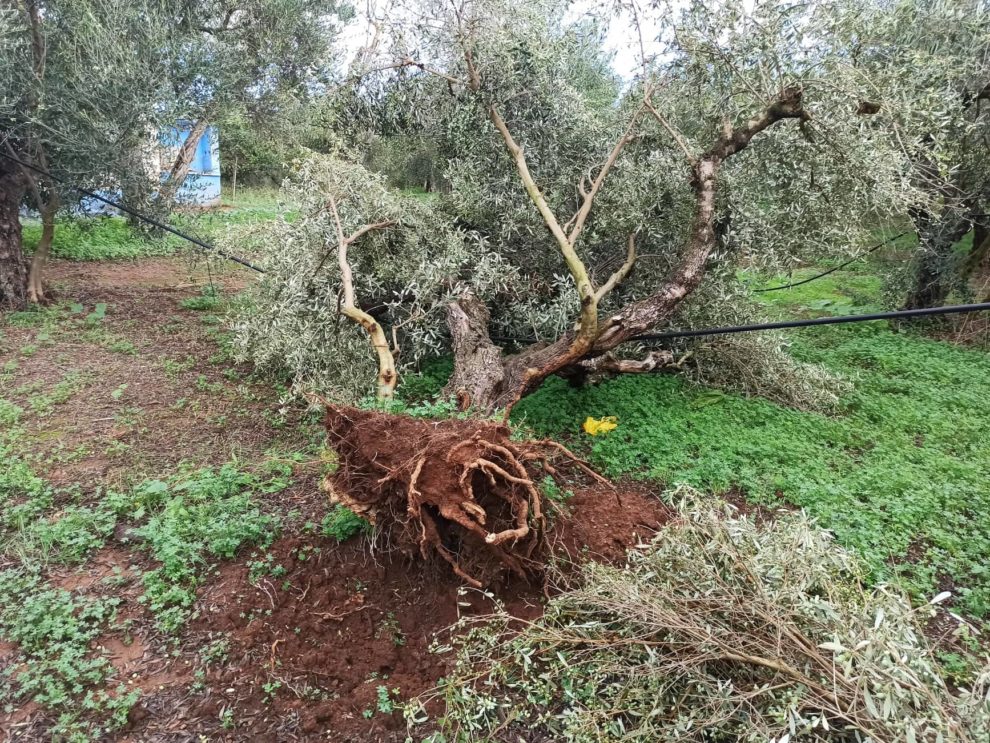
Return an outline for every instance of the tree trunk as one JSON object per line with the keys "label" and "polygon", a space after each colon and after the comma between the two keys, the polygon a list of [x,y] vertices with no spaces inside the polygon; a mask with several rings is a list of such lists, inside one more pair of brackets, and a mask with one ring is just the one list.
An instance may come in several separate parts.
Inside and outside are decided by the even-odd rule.
{"label": "tree trunk", "polygon": [[[447,394],[462,401],[467,397],[474,408],[488,413],[501,408],[508,411],[524,396],[538,388],[546,378],[590,358],[598,357],[670,318],[701,282],[708,258],[717,242],[714,226],[718,169],[727,154],[713,148],[712,152],[692,165],[692,185],[696,194],[695,211],[690,236],[679,264],[657,293],[625,306],[599,325],[596,337],[587,351],[575,355],[574,332],[567,332],[550,344],[532,346],[499,362],[487,331],[487,311],[482,315],[463,298],[456,301],[448,316],[453,341],[455,372],[446,390]],[[471,318],[471,322],[458,322],[461,315]]]}
{"label": "tree trunk", "polygon": [[496,392],[501,386],[504,376],[502,350],[490,340],[488,328],[490,314],[483,302],[473,295],[467,295],[448,305],[447,321],[451,334],[455,359],[454,372],[444,391],[446,397],[456,399],[461,410],[475,407],[486,410],[493,404]]}
{"label": "tree trunk", "polygon": [[0,160],[0,307],[22,307],[26,302],[28,294],[28,273],[22,250],[21,231],[19,212],[23,200],[25,185],[21,174],[9,160]]}
{"label": "tree trunk", "polygon": [[44,267],[49,256],[55,230],[55,216],[59,206],[59,198],[53,194],[48,202],[44,203],[40,210],[42,221],[42,233],[31,262],[28,283],[28,297],[31,302],[38,303],[45,301],[43,278]]}
{"label": "tree trunk", "polygon": [[990,229],[981,222],[976,222],[973,228],[973,242],[964,266],[964,277],[967,281],[971,279],[973,275],[990,267]]}
{"label": "tree trunk", "polygon": [[953,247],[970,229],[969,219],[954,212],[948,212],[939,218],[926,213],[920,213],[913,216],[921,246],[921,254],[914,285],[910,292],[904,305],[904,309],[916,309],[942,306],[950,292],[957,273],[953,268]]}
{"label": "tree trunk", "polygon": [[162,185],[159,195],[159,201],[166,204],[172,202],[189,174],[194,156],[200,142],[208,127],[208,120],[204,117],[196,121],[179,150],[176,160],[171,169],[168,178]]}

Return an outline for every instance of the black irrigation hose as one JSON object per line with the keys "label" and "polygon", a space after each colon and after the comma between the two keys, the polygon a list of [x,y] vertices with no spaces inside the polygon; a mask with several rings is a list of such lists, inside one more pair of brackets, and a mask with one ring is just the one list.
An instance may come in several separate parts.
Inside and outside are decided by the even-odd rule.
{"label": "black irrigation hose", "polygon": [[205,250],[214,252],[222,257],[237,263],[259,273],[265,273],[265,271],[246,260],[229,254],[224,251],[131,208],[104,197],[99,194],[69,183],[64,179],[56,176],[51,173],[3,152],[0,152],[0,156],[21,166],[36,172],[54,181],[59,182],[80,193],[95,199],[137,218],[158,228],[166,231],[190,242]]}
{"label": "black irrigation hose", "polygon": [[[792,328],[935,315],[982,311],[990,311],[990,302],[985,303],[905,310],[859,315],[830,317],[703,329],[674,331],[656,334],[645,334],[632,337],[631,341],[643,341],[730,334],[767,330]],[[44,170],[0,151],[0,156],[63,184],[80,193],[98,200],[190,242],[205,250],[212,251],[225,258],[260,273],[265,271],[245,260],[229,254],[211,245],[184,233],[124,205],[72,184]],[[790,285],[754,291],[770,291],[787,288],[809,282],[835,271],[864,256],[860,256],[821,274]],[[493,341],[502,342],[535,343],[537,339],[492,336]],[[867,254],[906,234],[902,233],[870,249]]]}
{"label": "black irrigation hose", "polygon": [[908,232],[902,232],[893,237],[885,240],[873,246],[860,255],[850,259],[839,265],[816,275],[799,281],[783,285],[760,289],[753,289],[753,293],[763,293],[787,289],[803,285],[824,277],[841,269],[871,254],[886,245],[910,233]]}
{"label": "black irrigation hose", "polygon": [[723,335],[747,332],[860,322],[904,318],[983,311],[990,311],[990,302],[885,312],[859,315],[825,317],[812,319],[783,321],[739,326],[731,326],[694,330],[685,330],[635,336],[632,340],[660,340],[715,335]]}

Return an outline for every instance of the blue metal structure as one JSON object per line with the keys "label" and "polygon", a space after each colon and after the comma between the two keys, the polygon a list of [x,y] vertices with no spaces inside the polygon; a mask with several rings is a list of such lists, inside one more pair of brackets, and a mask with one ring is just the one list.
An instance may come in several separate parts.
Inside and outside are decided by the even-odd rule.
{"label": "blue metal structure", "polygon": [[[181,204],[200,206],[215,206],[220,204],[221,194],[220,159],[218,132],[215,127],[209,125],[199,142],[191,164],[190,172],[176,196],[176,200]],[[192,127],[192,122],[180,121],[173,127],[160,133],[158,138],[165,156],[162,160],[160,176],[163,179],[167,177],[178,150],[188,138]]]}
{"label": "blue metal structure", "polygon": [[[215,127],[209,125],[201,138],[193,158],[188,176],[176,195],[176,201],[182,205],[207,207],[221,205],[221,185],[219,143],[218,133]],[[175,126],[158,132],[153,138],[155,146],[149,162],[149,177],[163,182],[168,176],[182,144],[187,140],[193,125],[187,121],[180,121]],[[93,198],[83,197],[77,208],[78,213],[89,215],[116,214],[117,210]],[[113,200],[119,200],[123,197],[118,189],[100,189],[98,193]]]}

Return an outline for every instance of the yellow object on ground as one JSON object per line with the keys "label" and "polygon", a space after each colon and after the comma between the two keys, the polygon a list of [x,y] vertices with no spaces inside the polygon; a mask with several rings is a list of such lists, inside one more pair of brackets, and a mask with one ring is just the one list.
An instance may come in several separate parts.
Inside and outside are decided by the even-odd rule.
{"label": "yellow object on ground", "polygon": [[595,418],[588,416],[584,422],[582,427],[585,432],[593,436],[613,430],[617,427],[617,417],[613,416],[609,416],[600,418]]}

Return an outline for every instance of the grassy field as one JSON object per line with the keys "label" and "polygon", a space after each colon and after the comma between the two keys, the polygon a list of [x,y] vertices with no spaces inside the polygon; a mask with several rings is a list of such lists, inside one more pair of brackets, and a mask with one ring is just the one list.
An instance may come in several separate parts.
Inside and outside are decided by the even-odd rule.
{"label": "grassy field", "polygon": [[[717,493],[737,491],[756,504],[788,503],[804,508],[863,557],[877,580],[899,580],[920,601],[944,589],[952,589],[962,610],[983,618],[990,612],[990,531],[986,528],[990,505],[990,359],[984,351],[958,348],[908,330],[896,333],[884,322],[790,330],[793,354],[803,360],[821,363],[855,383],[836,414],[828,416],[785,408],[761,399],[749,399],[692,385],[672,376],[625,377],[578,391],[555,379],[519,406],[514,416],[548,436],[574,434],[586,416],[618,416],[618,429],[584,443],[593,462],[612,476],[627,475],[673,484],[683,482]],[[764,294],[773,314],[788,317],[865,313],[880,306],[880,282],[865,265],[791,290]]]}
{"label": "grassy field", "polygon": [[[52,273],[58,299],[50,308],[4,315],[0,327],[0,722],[23,739],[94,740],[126,728],[143,740],[172,729],[273,740],[290,720],[293,735],[321,715],[354,728],[355,739],[402,740],[398,702],[435,681],[440,667],[428,658],[429,633],[462,615],[467,602],[450,579],[435,596],[435,574],[368,560],[363,548],[337,545],[363,529],[363,522],[329,504],[316,485],[331,465],[318,417],[283,401],[286,387],[234,361],[226,329],[231,298],[252,279],[237,271],[203,274],[172,255],[179,243],[144,238],[117,217],[60,224]],[[922,603],[941,590],[953,591],[949,606],[977,621],[990,616],[990,531],[985,527],[990,509],[990,358],[984,349],[955,346],[911,330],[873,323],[790,331],[791,351],[801,359],[823,364],[853,383],[834,414],[822,415],[698,386],[671,375],[633,375],[577,390],[554,378],[516,408],[514,420],[539,434],[564,439],[610,477],[642,480],[654,491],[680,483],[756,505],[802,507],[862,558],[873,581],[894,581]],[[770,315],[786,317],[865,312],[884,306],[875,267],[863,262],[802,287],[762,295]],[[176,223],[209,238],[226,227],[271,219],[278,211],[272,192],[247,192],[228,208],[176,218]],[[404,380],[403,395],[422,401],[441,387],[447,367],[442,362]],[[579,430],[586,416],[617,416],[617,429],[592,438]],[[312,627],[314,598],[329,593],[337,603]],[[956,649],[943,657],[960,679],[971,665]],[[389,604],[412,585],[431,587],[402,608]],[[329,680],[327,671],[346,667],[349,675]],[[429,627],[408,623],[429,616]]]}
{"label": "grassy field", "polygon": [[[83,218],[67,218],[58,220],[51,250],[52,257],[80,261],[127,259],[180,254],[190,249],[190,244],[176,236],[163,233],[145,232],[133,228],[125,217],[113,216],[99,216]],[[228,227],[236,225],[247,225],[272,219],[279,213],[278,192],[271,189],[241,188],[235,202],[226,197],[220,209],[190,210],[174,215],[169,221],[172,226],[202,240],[213,240]],[[38,220],[27,220],[24,226],[23,237],[25,249],[32,253],[41,236],[41,226]]]}

